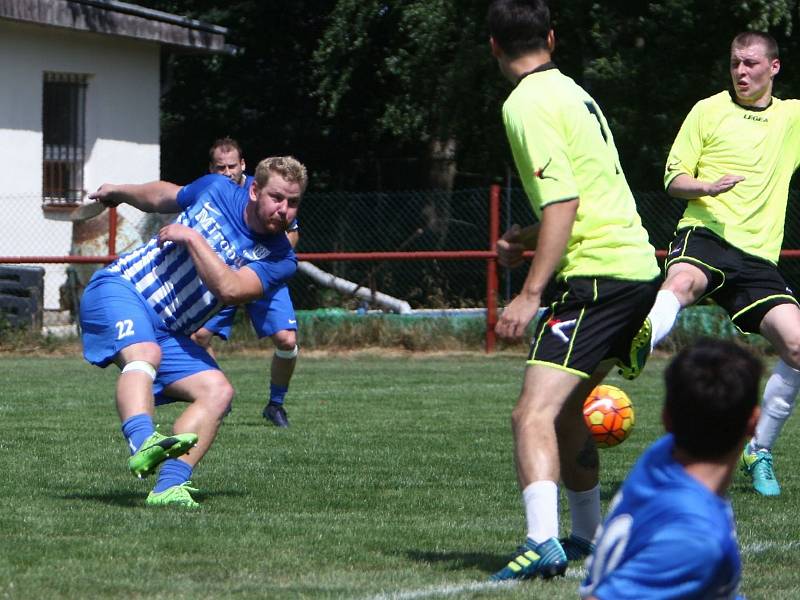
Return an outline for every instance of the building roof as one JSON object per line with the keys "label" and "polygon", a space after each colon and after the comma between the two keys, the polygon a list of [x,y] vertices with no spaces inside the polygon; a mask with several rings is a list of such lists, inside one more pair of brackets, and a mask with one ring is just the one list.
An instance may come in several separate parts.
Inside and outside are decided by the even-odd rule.
{"label": "building roof", "polygon": [[1,0],[0,5],[0,19],[31,23],[41,25],[155,42],[168,46],[174,51],[210,53],[235,53],[235,48],[225,44],[226,28],[177,15],[114,0]]}

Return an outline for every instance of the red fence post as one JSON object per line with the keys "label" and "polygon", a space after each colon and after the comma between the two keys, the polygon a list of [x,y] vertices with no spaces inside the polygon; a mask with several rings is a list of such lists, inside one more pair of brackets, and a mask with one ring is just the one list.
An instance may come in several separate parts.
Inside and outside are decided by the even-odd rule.
{"label": "red fence post", "polygon": [[[498,285],[497,265],[496,258],[493,257],[487,260],[486,293],[486,340],[485,349],[486,353],[492,353],[496,342],[495,327],[497,320],[497,307]],[[499,238],[500,208],[500,197],[501,189],[499,184],[493,184],[490,189],[489,218],[489,247],[492,252],[496,251],[496,245]]]}
{"label": "red fence post", "polygon": [[109,226],[108,249],[108,255],[116,255],[116,245],[117,223],[117,211],[116,207],[109,207]]}

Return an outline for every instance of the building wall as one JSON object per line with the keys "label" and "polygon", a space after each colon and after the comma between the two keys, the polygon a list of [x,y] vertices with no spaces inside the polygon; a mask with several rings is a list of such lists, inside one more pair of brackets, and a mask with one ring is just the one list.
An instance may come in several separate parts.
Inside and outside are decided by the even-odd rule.
{"label": "building wall", "polygon": [[[0,203],[4,217],[0,222],[0,256],[66,256],[71,252],[72,223],[49,220],[43,216],[41,205],[42,171],[42,104],[43,72],[48,71],[89,74],[86,101],[86,162],[84,174],[84,189],[91,192],[105,182],[128,183],[151,181],[159,178],[159,46],[153,43],[0,20]],[[65,282],[65,265],[46,265],[45,309],[59,309],[59,286]],[[127,206],[120,209],[121,217],[135,226],[142,218],[141,213]]]}

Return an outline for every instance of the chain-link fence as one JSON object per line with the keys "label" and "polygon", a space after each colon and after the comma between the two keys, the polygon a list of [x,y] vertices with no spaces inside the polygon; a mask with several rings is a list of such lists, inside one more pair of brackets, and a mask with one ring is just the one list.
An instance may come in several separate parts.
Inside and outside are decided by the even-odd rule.
{"label": "chain-link fence", "polygon": [[[452,191],[421,191],[374,193],[307,193],[301,205],[299,216],[301,232],[298,253],[398,252],[488,250],[490,246],[490,188],[486,187]],[[417,260],[315,260],[315,265],[364,289],[377,291],[406,301],[414,308],[456,308],[485,306],[486,296],[486,259],[454,259]],[[83,224],[47,220],[42,217],[40,195],[0,196],[0,203],[17,219],[6,220],[0,242],[0,258],[15,256],[102,256],[108,254],[108,212]],[[642,220],[656,249],[666,249],[685,204],[660,191],[635,193]],[[358,308],[366,302],[353,293],[342,295],[299,272],[290,286],[297,309],[328,307]],[[133,211],[120,210],[116,248],[119,253],[138,244],[155,230],[154,217]],[[534,222],[533,214],[521,187],[501,189],[499,222],[501,232],[514,222],[524,225]],[[784,248],[800,249],[800,191],[790,192]],[[44,302],[47,308],[64,301],[58,290],[68,279],[63,265],[47,266],[50,290]],[[512,297],[520,287],[527,271],[523,268],[510,271],[500,269],[500,300]],[[790,285],[800,290],[800,260],[784,258],[780,264]],[[95,265],[77,265],[78,282],[85,282]]]}

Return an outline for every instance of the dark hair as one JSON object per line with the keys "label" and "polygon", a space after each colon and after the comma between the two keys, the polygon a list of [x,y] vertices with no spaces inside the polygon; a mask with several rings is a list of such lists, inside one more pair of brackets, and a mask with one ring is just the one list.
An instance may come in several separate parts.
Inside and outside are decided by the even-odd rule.
{"label": "dark hair", "polygon": [[744,348],[731,342],[703,338],[680,352],[667,367],[664,376],[666,387],[665,410],[671,422],[671,430],[677,446],[696,458],[709,459],[721,457],[740,445],[746,433],[747,423],[758,400],[760,379],[763,367],[761,361]]}
{"label": "dark hair", "polygon": [[758,31],[745,31],[736,35],[731,44],[731,49],[745,47],[760,43],[765,47],[765,54],[770,61],[779,57],[779,49],[776,41],[772,36],[767,33]]}
{"label": "dark hair", "polygon": [[209,150],[209,160],[211,164],[213,164],[214,158],[214,153],[217,148],[221,148],[225,151],[235,150],[239,153],[239,158],[243,159],[243,153],[240,145],[235,139],[225,136],[227,137],[220,138],[214,141],[214,142]]}
{"label": "dark hair", "polygon": [[487,13],[487,24],[490,34],[495,41],[509,57],[513,59],[530,52],[547,49],[547,40],[548,34],[551,29],[550,14],[547,3],[543,0],[494,0],[490,3]]}

